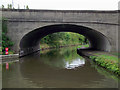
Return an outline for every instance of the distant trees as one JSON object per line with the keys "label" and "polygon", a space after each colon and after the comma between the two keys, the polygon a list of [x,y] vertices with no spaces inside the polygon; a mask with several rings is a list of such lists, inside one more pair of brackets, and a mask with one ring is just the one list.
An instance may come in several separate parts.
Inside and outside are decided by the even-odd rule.
{"label": "distant trees", "polygon": [[60,33],[56,33],[50,34],[41,39],[40,43],[43,44],[47,44],[48,46],[57,47],[67,45],[71,44],[69,45],[83,44],[88,44],[88,40],[86,39],[87,38],[82,35],[76,33],[66,32],[58,32]]}
{"label": "distant trees", "polygon": [[[15,9],[12,4],[7,4],[7,8],[4,7],[6,6],[2,5],[2,9],[11,9]],[[24,4],[24,9],[29,9],[29,6],[27,5],[25,6]],[[18,3],[18,8],[16,9],[20,9],[20,5]]]}
{"label": "distant trees", "polygon": [[[11,4],[7,4],[7,7],[5,8],[4,4],[3,6],[2,4],[2,9],[11,9],[15,9],[13,0],[12,1],[12,3]],[[24,9],[29,9],[28,5],[24,5]],[[18,3],[18,8],[16,9],[20,9],[20,7]]]}
{"label": "distant trees", "polygon": [[27,4],[26,9],[29,9],[28,5]]}
{"label": "distant trees", "polygon": [[[13,4],[7,4],[7,8],[6,9],[16,9],[11,5]],[[2,9],[5,9],[5,6],[3,5],[2,4]]]}
{"label": "distant trees", "polygon": [[4,5],[2,5],[2,9],[4,9]]}
{"label": "distant trees", "polygon": [[7,8],[9,9],[13,9],[12,6],[12,4],[8,4]]}

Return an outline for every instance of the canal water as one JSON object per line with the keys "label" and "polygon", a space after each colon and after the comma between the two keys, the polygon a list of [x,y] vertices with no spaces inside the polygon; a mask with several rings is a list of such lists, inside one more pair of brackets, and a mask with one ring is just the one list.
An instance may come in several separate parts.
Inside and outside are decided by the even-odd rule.
{"label": "canal water", "polygon": [[19,62],[9,63],[9,67],[7,69],[5,64],[3,65],[2,72],[3,76],[2,77],[2,87],[5,88],[118,88],[118,78],[102,69],[103,68],[98,67],[90,60],[77,54],[76,49],[77,48],[60,48],[62,49],[57,49],[41,51],[25,57],[21,58],[20,58]]}

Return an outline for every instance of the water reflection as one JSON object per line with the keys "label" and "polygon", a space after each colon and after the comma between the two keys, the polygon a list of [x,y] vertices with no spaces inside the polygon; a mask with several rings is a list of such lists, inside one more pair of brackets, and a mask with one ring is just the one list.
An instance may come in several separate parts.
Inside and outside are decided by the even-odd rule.
{"label": "water reflection", "polygon": [[82,66],[85,64],[85,60],[84,59],[82,60],[78,58],[78,59],[73,60],[70,64],[67,60],[65,68],[69,69],[73,69],[77,67]]}
{"label": "water reflection", "polygon": [[30,60],[30,59],[32,60],[36,60],[40,61],[40,62],[50,66],[53,67],[60,68],[73,69],[84,65],[85,63],[85,59],[82,57],[78,55],[77,56],[76,49],[75,50],[71,49],[73,50],[69,49],[53,49],[55,50],[47,51],[48,52],[41,51],[41,54],[38,52],[34,54],[29,57],[22,58],[21,61],[21,62],[27,60],[27,59]]}
{"label": "water reflection", "polygon": [[64,49],[59,49],[48,51],[41,51],[41,55],[40,52],[36,53],[35,53],[32,55],[21,58],[19,63],[14,63],[16,64],[11,65],[9,70],[3,69],[3,80],[3,87],[24,87],[31,88],[29,87],[50,88],[54,88],[52,87],[61,88],[102,88],[108,87],[106,88],[117,87],[117,82],[110,78],[107,78],[99,73],[97,71],[94,67],[91,67],[89,60],[85,60],[84,58],[80,56],[76,53],[75,49],[70,48],[66,49],[62,48]]}

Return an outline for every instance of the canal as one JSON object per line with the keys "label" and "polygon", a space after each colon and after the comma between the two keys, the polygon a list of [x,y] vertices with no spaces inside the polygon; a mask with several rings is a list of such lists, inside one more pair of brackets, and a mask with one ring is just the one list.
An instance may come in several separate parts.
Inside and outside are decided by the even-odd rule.
{"label": "canal", "polygon": [[81,56],[77,54],[76,50],[78,49],[74,47],[75,48],[66,48],[47,50],[41,51],[25,57],[19,59],[21,60],[17,61],[19,62],[9,63],[9,68],[6,69],[6,65],[4,63],[2,70],[2,75],[3,73],[2,80],[2,87],[5,88],[118,88],[118,78],[115,76],[107,72],[101,68],[95,65],[91,60]]}

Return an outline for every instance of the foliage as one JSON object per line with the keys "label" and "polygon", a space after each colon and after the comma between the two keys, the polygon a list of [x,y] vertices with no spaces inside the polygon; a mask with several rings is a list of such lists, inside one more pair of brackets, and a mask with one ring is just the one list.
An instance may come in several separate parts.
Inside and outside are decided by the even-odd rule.
{"label": "foliage", "polygon": [[[46,64],[52,67],[55,66],[53,67],[61,68],[65,68],[66,64],[67,61],[69,64],[73,62],[73,61],[77,59],[76,57],[81,58],[79,59],[84,60],[84,58],[80,56],[76,53],[77,47],[73,47],[71,48],[65,48],[53,49],[44,53],[41,53],[41,57],[40,55],[41,59],[41,61]],[[54,58],[55,55],[55,60]],[[48,58],[50,59],[47,59]]]}
{"label": "foliage", "polygon": [[79,45],[78,48],[87,47],[89,47],[89,44],[85,44],[87,45]]}
{"label": "foliage", "polygon": [[4,9],[4,5],[2,5],[2,9]]}
{"label": "foliage", "polygon": [[2,52],[5,52],[5,48],[8,47],[10,51],[10,47],[14,44],[13,43],[7,36],[7,25],[5,21],[4,20],[3,18],[2,21]]}
{"label": "foliage", "polygon": [[120,73],[119,67],[118,58],[114,56],[104,55],[100,55],[98,56],[90,56],[90,58],[96,62],[96,63],[102,67],[103,67],[112,72],[118,75],[119,77]]}
{"label": "foliage", "polygon": [[110,54],[118,56],[120,56],[120,53],[118,51],[117,53],[115,52]]}
{"label": "foliage", "polygon": [[8,4],[8,8],[7,6],[8,9],[12,9],[13,5],[12,7],[12,4]]}
{"label": "foliage", "polygon": [[29,9],[28,5],[27,4],[26,9]]}
{"label": "foliage", "polygon": [[2,48],[0,46],[0,56],[2,53]]}
{"label": "foliage", "polygon": [[[11,4],[7,4],[7,8],[3,5],[2,4],[2,9],[15,9],[15,7]],[[25,6],[24,4],[24,9],[29,9],[28,5]],[[18,8],[16,9],[20,9],[20,7],[18,3]]]}
{"label": "foliage", "polygon": [[65,46],[71,44],[69,45],[83,44],[87,44],[85,42],[86,38],[82,35],[76,33],[66,32],[58,32],[60,33],[56,33],[50,34],[41,39],[40,43],[41,45],[46,44],[51,47],[56,47]]}
{"label": "foliage", "polygon": [[116,81],[118,81],[118,77],[115,75],[113,74],[115,73],[111,73],[104,69],[105,68],[100,68],[98,65],[97,66],[95,62],[91,62],[92,67],[94,67],[97,71],[97,72],[101,73],[100,74],[113,79]]}

